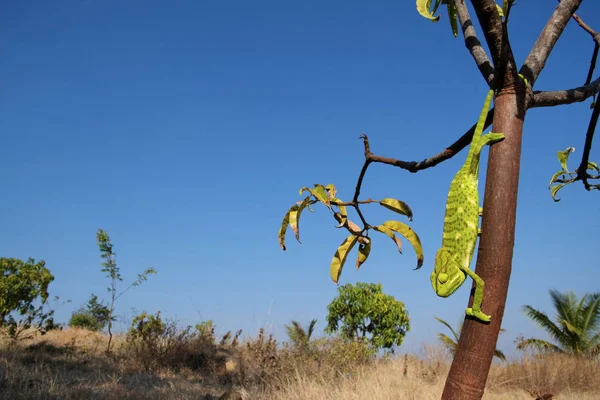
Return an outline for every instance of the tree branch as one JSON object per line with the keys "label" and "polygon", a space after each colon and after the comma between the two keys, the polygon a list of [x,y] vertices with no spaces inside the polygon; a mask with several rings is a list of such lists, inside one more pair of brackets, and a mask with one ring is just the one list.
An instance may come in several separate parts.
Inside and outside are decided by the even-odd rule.
{"label": "tree branch", "polygon": [[486,82],[491,86],[494,78],[494,68],[491,63],[476,34],[465,0],[454,0],[454,4],[457,10],[458,17],[463,33],[465,45],[470,52]]}
{"label": "tree branch", "polygon": [[535,91],[532,103],[529,106],[529,108],[544,107],[550,107],[559,105],[570,104],[577,102],[583,102],[588,98],[600,92],[600,77],[589,84],[575,88],[566,90],[550,91]]}
{"label": "tree branch", "polygon": [[547,60],[555,45],[565,28],[569,20],[573,15],[583,0],[562,0],[556,8],[531,50],[519,72],[525,76],[532,87],[543,69]]}
{"label": "tree branch", "polygon": [[496,69],[500,65],[503,39],[502,40],[503,28],[501,18],[498,12],[496,4],[493,0],[470,0],[475,10],[486,40],[495,67]]}
{"label": "tree branch", "polygon": [[[365,156],[369,162],[381,163],[401,168],[413,173],[430,168],[446,160],[451,158],[457,154],[471,142],[477,124],[474,124],[465,134],[441,152],[433,156],[418,162],[416,161],[404,161],[375,155],[370,152],[368,139],[366,135],[361,135],[365,143]],[[492,124],[494,113],[494,108],[492,108],[488,114],[485,123],[484,130]]]}
{"label": "tree branch", "polygon": [[596,101],[594,108],[588,127],[582,158],[580,165],[577,170],[577,180],[582,180],[587,191],[591,190],[587,179],[588,178],[587,169],[588,169],[589,155],[591,150],[593,138],[595,130],[600,113],[600,101]]}

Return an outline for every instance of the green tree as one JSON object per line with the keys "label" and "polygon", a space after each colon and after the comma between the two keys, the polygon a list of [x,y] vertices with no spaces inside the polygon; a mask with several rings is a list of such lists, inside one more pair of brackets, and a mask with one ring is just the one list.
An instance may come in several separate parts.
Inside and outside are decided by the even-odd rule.
{"label": "green tree", "polygon": [[536,338],[525,339],[521,338],[517,340],[517,349],[531,348],[541,351],[549,351],[570,354],[577,356],[597,356],[600,352],[600,293],[585,294],[580,300],[572,290],[562,293],[552,288],[549,293],[556,312],[555,323],[546,314],[528,305],[523,306],[524,313],[551,336],[554,343]]}
{"label": "green tree", "polygon": [[356,285],[348,284],[343,285],[338,288],[338,295],[328,306],[327,326],[325,330],[328,333],[338,332],[343,339],[367,343],[377,349],[386,349],[392,351],[394,346],[400,346],[406,334],[410,329],[410,322],[407,310],[402,302],[389,295],[383,293],[382,284],[363,283],[359,281]]}
{"label": "green tree", "polygon": [[[452,338],[442,333],[438,333],[438,337],[441,342],[446,348],[453,357],[458,346],[458,342],[462,328],[463,324],[461,321],[457,330],[454,330],[451,325],[447,322],[439,318],[435,317],[436,320],[446,326],[452,333]],[[502,351],[496,348],[494,356],[503,361],[506,361],[506,357]],[[504,332],[504,329],[500,329],[500,332]]]}
{"label": "green tree", "polygon": [[[15,258],[0,258],[0,328],[8,326],[10,335],[16,338],[19,332],[32,326],[42,329],[55,326],[52,318],[53,310],[45,311],[44,306],[47,302],[49,297],[48,288],[54,277],[46,267],[43,259],[36,263],[32,257],[25,262]],[[16,314],[20,317],[17,321],[11,314]]]}
{"label": "green tree", "polygon": [[97,243],[100,249],[101,257],[105,261],[101,263],[102,267],[101,271],[105,273],[110,280],[110,284],[107,290],[111,296],[108,308],[107,329],[109,334],[109,338],[107,346],[107,353],[111,351],[112,337],[112,324],[115,319],[114,313],[116,300],[129,290],[132,286],[138,286],[143,282],[147,280],[149,275],[157,273],[154,268],[149,268],[141,274],[138,274],[138,278],[121,292],[117,292],[117,283],[123,280],[116,262],[116,255],[113,251],[113,246],[109,236],[105,231],[99,229],[97,233]]}
{"label": "green tree", "polygon": [[292,320],[290,325],[285,325],[286,333],[290,340],[294,348],[300,351],[304,352],[309,350],[310,346],[310,341],[312,334],[313,336],[315,326],[317,322],[317,319],[313,319],[309,324],[308,329],[305,330],[298,321]]}
{"label": "green tree", "polygon": [[80,307],[77,311],[73,312],[68,324],[67,326],[83,328],[93,331],[98,331],[103,329],[107,324],[109,320],[110,311],[103,301],[98,302],[98,298],[96,295],[92,294],[85,307]]}

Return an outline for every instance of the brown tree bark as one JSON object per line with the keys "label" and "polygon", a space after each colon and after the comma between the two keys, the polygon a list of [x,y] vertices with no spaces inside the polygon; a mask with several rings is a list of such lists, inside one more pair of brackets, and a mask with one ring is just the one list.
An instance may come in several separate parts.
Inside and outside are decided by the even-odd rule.
{"label": "brown tree bark", "polygon": [[[505,140],[490,147],[483,205],[484,211],[482,218],[482,234],[480,239],[475,272],[485,281],[483,311],[491,315],[492,319],[488,325],[468,317],[466,317],[456,352],[442,396],[444,400],[453,399],[478,400],[482,397],[496,347],[496,343],[502,321],[511,272],[515,232],[517,199],[523,125],[525,113],[525,90],[513,87],[502,90],[495,99],[495,114],[492,131],[505,133]],[[471,295],[469,306],[474,301]]]}

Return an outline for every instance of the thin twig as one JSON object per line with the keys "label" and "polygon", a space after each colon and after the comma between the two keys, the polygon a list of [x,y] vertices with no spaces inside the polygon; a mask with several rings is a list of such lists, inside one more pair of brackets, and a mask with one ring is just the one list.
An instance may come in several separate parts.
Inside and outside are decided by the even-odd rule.
{"label": "thin twig", "polygon": [[365,161],[359,175],[352,202],[349,205],[353,206],[357,212],[360,218],[364,228],[363,231],[368,229],[370,226],[366,221],[360,209],[358,199],[360,192],[363,180],[369,165],[372,162],[369,158],[370,153],[370,149],[368,141],[366,134],[362,134],[358,137],[363,139],[365,151]]}
{"label": "thin twig", "polygon": [[355,202],[352,201],[348,202],[338,202],[332,201],[331,204],[339,207],[340,206],[354,206],[354,204],[363,204],[378,203],[381,201],[372,199],[368,198],[370,199],[364,200],[359,200]]}
{"label": "thin twig", "polygon": [[[433,156],[418,162],[416,161],[404,161],[391,158],[374,155],[369,150],[367,158],[371,162],[381,163],[401,168],[413,173],[430,168],[446,160],[451,158],[457,154],[471,142],[477,124],[474,124],[465,134],[441,152]],[[488,114],[485,123],[484,130],[492,124],[494,113],[494,108],[492,108]],[[364,134],[365,148],[369,147],[368,138]]]}
{"label": "thin twig", "polygon": [[586,190],[590,191],[590,186],[587,179],[588,179],[587,168],[588,170],[589,155],[591,150],[593,138],[595,130],[600,113],[600,101],[596,101],[592,115],[589,123],[581,162],[578,171],[577,180],[582,180],[586,189]]}
{"label": "thin twig", "polygon": [[589,84],[591,81],[596,64],[597,59],[600,47],[596,42],[594,48],[594,49],[590,63],[590,67],[588,73],[585,84]]}

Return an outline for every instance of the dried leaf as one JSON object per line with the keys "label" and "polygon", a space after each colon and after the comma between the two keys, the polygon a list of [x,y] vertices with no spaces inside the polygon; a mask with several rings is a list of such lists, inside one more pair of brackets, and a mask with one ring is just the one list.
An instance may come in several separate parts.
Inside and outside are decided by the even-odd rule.
{"label": "dried leaf", "polygon": [[563,170],[557,172],[553,175],[549,184],[549,189],[556,180],[557,179],[564,174],[565,174],[565,171]]}
{"label": "dried leaf", "polygon": [[385,234],[393,240],[396,244],[399,252],[402,254],[402,244],[401,239],[397,237],[391,229],[385,226],[381,225],[379,226],[373,226],[373,229],[380,232]]}
{"label": "dried leaf", "polygon": [[437,22],[441,16],[435,16],[433,15],[437,10],[441,0],[436,0],[433,10],[430,10],[432,0],[416,0],[416,7],[419,14],[428,19],[432,20],[433,22]]}
{"label": "dried leaf", "polygon": [[285,244],[285,236],[287,228],[290,222],[290,215],[298,210],[299,206],[295,204],[287,211],[284,217],[278,234],[279,244],[283,251],[287,250],[286,249]]}
{"label": "dried leaf", "polygon": [[413,229],[407,225],[401,222],[397,221],[387,221],[383,223],[383,226],[387,227],[399,233],[407,239],[411,244],[415,250],[417,258],[417,267],[414,269],[418,269],[422,267],[424,259],[423,251],[420,239]]}
{"label": "dried leaf", "polygon": [[[335,206],[339,208],[341,216],[343,217],[342,220],[338,220],[338,221],[340,224],[341,225],[337,227],[339,227],[343,226],[344,222],[347,218],[347,210],[346,206],[341,205],[339,206]],[[340,199],[333,197],[332,199],[331,197],[331,202],[343,203]]]}
{"label": "dried leaf", "polygon": [[571,153],[575,151],[575,148],[569,146],[566,150],[557,152],[557,157],[561,166],[563,170],[568,171],[567,166],[567,161],[570,154]]}
{"label": "dried leaf", "polygon": [[358,257],[356,263],[356,269],[358,270],[362,264],[366,261],[370,253],[372,240],[368,238],[363,238],[369,240],[364,243],[361,243],[359,246],[358,253]]}
{"label": "dried leaf", "polygon": [[501,17],[504,17],[504,11],[502,7],[497,4],[496,4],[498,12]]}
{"label": "dried leaf", "polygon": [[325,188],[323,185],[315,184],[315,188],[311,188],[305,187],[301,188],[299,192],[301,196],[304,191],[309,191],[316,199],[320,201],[324,204],[332,211],[329,198]]}
{"label": "dried leaf", "polygon": [[411,209],[406,203],[396,199],[390,198],[385,198],[380,201],[381,205],[387,208],[400,214],[406,215],[411,222],[413,215]]}
{"label": "dried leaf", "polygon": [[325,188],[327,191],[331,200],[333,200],[336,198],[337,192],[337,191],[334,185],[332,184],[328,184]]}
{"label": "dried leaf", "polygon": [[357,242],[358,237],[353,235],[349,235],[345,240],[338,248],[332,260],[330,268],[330,275],[333,281],[337,284],[343,268],[345,262],[348,254]]}
{"label": "dried leaf", "polygon": [[336,228],[340,228],[345,227],[351,234],[356,235],[360,235],[362,231],[362,229],[356,224],[345,217],[341,215],[341,213],[337,212],[334,214],[334,218],[341,224]]}
{"label": "dried leaf", "polygon": [[301,212],[309,205],[310,201],[310,196],[307,196],[299,205],[297,210],[290,212],[289,224],[291,228],[295,235],[297,242],[301,243],[299,236],[299,223]]}
{"label": "dried leaf", "polygon": [[571,182],[564,182],[566,183],[561,183],[554,186],[550,189],[551,191],[551,195],[553,199],[555,202],[559,202],[561,200],[556,198],[556,195],[558,191]]}

